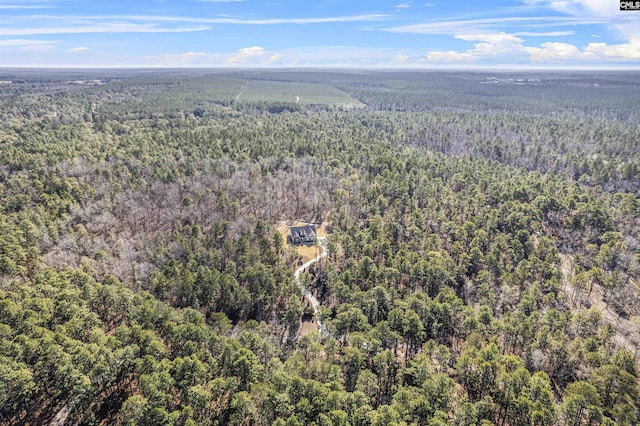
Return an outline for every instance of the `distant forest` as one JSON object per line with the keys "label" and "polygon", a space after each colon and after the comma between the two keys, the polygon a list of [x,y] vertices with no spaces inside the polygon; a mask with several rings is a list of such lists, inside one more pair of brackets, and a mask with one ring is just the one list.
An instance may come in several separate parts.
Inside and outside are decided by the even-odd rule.
{"label": "distant forest", "polygon": [[[640,74],[629,72],[507,72],[116,70],[0,70],[0,425],[399,425],[526,426],[637,425],[640,420]],[[302,274],[301,281],[320,302],[326,335],[302,330],[311,312],[293,274],[304,258],[276,228],[292,221],[320,224],[327,230],[327,255]]]}

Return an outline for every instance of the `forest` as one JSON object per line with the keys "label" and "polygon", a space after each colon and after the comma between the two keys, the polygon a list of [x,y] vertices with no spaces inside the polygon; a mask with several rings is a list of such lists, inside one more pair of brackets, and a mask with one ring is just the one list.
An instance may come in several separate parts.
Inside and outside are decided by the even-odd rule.
{"label": "forest", "polygon": [[[635,425],[640,423],[640,88],[635,72],[510,72],[214,70],[0,70],[0,425],[398,425],[527,426]],[[318,300],[327,333],[302,332],[310,310],[293,274],[304,258],[276,228],[294,221],[324,225],[328,256],[307,269],[300,279]]]}

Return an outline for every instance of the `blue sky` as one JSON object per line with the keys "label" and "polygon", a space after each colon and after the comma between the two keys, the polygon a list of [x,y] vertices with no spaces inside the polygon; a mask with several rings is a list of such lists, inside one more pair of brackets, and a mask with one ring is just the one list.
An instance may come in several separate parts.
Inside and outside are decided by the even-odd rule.
{"label": "blue sky", "polygon": [[288,1],[230,0],[110,0],[94,1],[62,0],[0,0],[0,67],[274,67],[468,68],[486,67],[495,68],[640,68],[640,11],[619,12],[619,0],[492,0],[482,1],[422,0],[375,1],[347,0]]}

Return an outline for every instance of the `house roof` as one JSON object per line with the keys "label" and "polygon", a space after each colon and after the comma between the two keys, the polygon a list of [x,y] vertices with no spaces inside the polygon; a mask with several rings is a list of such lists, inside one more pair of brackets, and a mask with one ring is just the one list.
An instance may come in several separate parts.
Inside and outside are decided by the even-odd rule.
{"label": "house roof", "polygon": [[315,225],[305,225],[303,226],[299,226],[291,227],[290,230],[291,236],[292,238],[299,237],[315,237],[316,235],[316,229]]}

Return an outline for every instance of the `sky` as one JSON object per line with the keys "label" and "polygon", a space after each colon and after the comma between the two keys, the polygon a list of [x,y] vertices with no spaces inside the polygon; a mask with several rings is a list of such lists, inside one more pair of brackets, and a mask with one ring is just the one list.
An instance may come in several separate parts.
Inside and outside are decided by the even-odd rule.
{"label": "sky", "polygon": [[286,68],[299,67],[358,68],[575,68],[591,69],[640,68],[640,11],[620,11],[620,0],[396,0],[299,0],[295,1],[223,0],[0,0],[0,67],[173,67]]}

